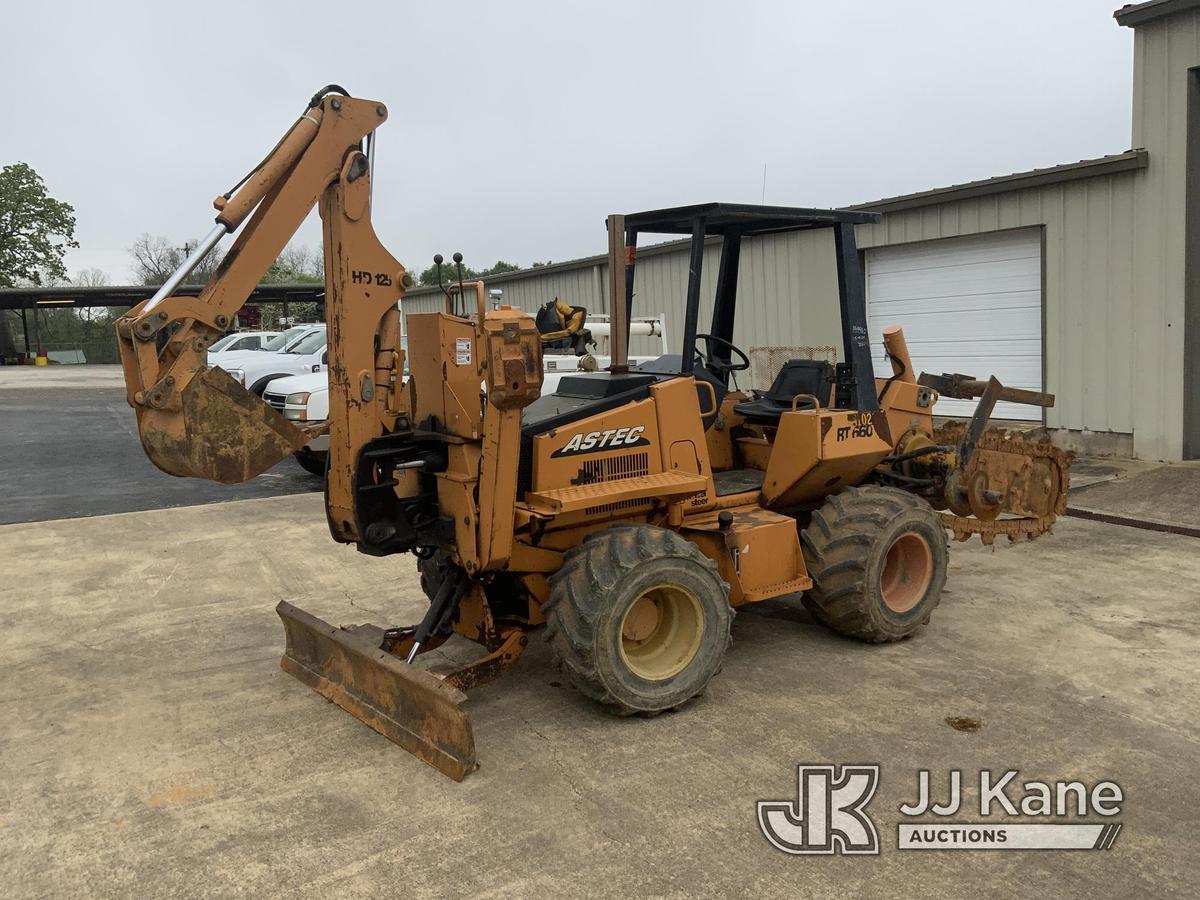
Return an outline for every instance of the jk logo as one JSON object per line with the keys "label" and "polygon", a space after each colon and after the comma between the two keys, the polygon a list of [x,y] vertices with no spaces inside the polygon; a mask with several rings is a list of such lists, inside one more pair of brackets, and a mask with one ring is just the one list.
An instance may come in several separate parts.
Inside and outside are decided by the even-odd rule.
{"label": "jk logo", "polygon": [[798,765],[798,791],[796,801],[758,801],[757,808],[759,826],[769,842],[778,849],[789,854],[879,854],[879,841],[875,825],[864,810],[876,791],[879,775],[879,765],[842,765],[839,776],[834,765]]}

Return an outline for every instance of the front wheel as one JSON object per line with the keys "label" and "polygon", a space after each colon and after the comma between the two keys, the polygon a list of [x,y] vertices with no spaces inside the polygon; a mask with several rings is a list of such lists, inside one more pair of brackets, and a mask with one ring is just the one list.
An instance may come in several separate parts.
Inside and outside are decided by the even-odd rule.
{"label": "front wheel", "polygon": [[839,633],[873,643],[895,641],[908,637],[929,621],[930,615],[939,602],[947,573],[948,557],[946,533],[936,512],[918,497],[888,486],[852,487],[828,498],[802,533],[803,552],[813,587],[805,594],[804,603],[819,621]]}
{"label": "front wheel", "polygon": [[616,526],[593,533],[567,554],[563,566],[551,578],[551,595],[543,610],[547,619],[546,636],[564,673],[579,691],[619,715],[651,715],[681,706],[702,692],[720,667],[731,640],[733,613],[728,601],[728,586],[720,579],[716,563],[704,556],[697,546],[669,530],[652,526]]}
{"label": "front wheel", "polygon": [[328,455],[327,453],[319,453],[306,449],[302,449],[294,453],[294,457],[299,465],[308,472],[316,476],[324,477],[326,470]]}

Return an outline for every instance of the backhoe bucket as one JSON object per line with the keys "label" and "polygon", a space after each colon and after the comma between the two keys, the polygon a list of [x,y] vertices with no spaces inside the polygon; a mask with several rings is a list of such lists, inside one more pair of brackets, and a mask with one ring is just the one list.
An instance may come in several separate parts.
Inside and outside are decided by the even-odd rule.
{"label": "backhoe bucket", "polygon": [[260,474],[305,445],[310,438],[261,399],[245,389],[221,368],[207,368],[191,379],[182,391],[180,409],[138,407],[139,430],[144,450],[158,468],[172,475],[202,478],[227,484],[241,483]]}
{"label": "backhoe bucket", "polygon": [[378,647],[382,631],[368,626],[354,629],[337,628],[284,601],[276,607],[286,632],[286,648],[280,667],[372,728],[457,782],[477,768],[472,727],[459,707],[468,697],[461,691],[424,670],[410,665]]}

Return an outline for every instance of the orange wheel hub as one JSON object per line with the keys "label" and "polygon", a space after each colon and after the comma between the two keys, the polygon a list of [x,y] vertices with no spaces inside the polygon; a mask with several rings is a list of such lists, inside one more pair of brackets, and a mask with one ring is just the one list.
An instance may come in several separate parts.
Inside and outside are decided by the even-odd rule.
{"label": "orange wheel hub", "polygon": [[933,570],[932,552],[926,540],[918,534],[910,532],[901,535],[895,539],[887,551],[880,577],[880,589],[884,604],[895,613],[905,613],[915,607],[925,595],[932,580]]}

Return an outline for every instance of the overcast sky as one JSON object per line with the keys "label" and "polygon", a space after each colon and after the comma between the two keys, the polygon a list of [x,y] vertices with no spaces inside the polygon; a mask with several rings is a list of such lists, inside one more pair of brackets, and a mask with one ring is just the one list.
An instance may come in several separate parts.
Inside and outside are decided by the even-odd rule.
{"label": "overcast sky", "polygon": [[[1126,150],[1129,146],[1133,32],[1115,25],[1115,0],[904,2],[756,2],[749,0],[658,2],[252,2],[106,2],[5,3],[1,71],[6,85],[0,163],[27,161],[43,176],[53,196],[75,205],[80,249],[69,254],[69,270],[98,266],[116,283],[128,280],[128,247],[143,232],[182,241],[203,235],[212,224],[211,200],[259,160],[322,84],[336,81],[355,95],[387,102],[391,118],[379,131],[374,217],[382,241],[408,267],[420,270],[436,252],[461,251],[479,269],[500,258],[522,265],[604,252],[606,213],[710,201],[760,202],[766,165],[766,203],[804,206],[842,205]],[[321,240],[315,212],[297,237],[310,245]]]}

